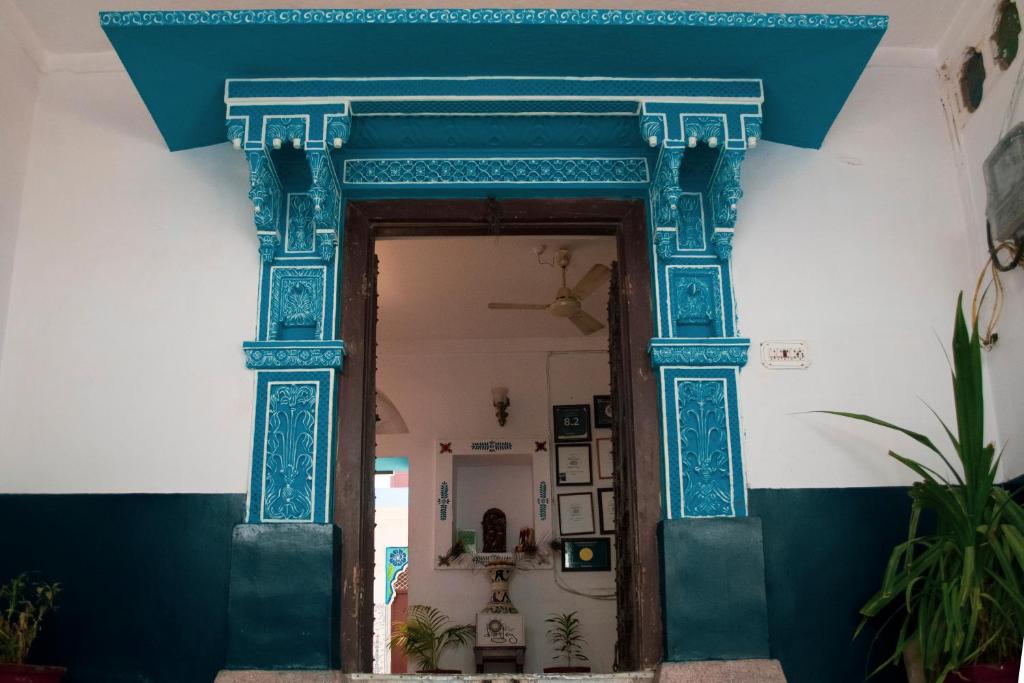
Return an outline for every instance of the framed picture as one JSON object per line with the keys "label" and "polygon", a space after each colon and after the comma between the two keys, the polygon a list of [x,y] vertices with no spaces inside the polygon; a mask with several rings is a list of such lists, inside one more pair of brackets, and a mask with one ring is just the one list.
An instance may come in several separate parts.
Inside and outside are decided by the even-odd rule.
{"label": "framed picture", "polygon": [[611,565],[610,538],[582,538],[580,539],[568,539],[563,542],[562,571],[610,571]]}
{"label": "framed picture", "polygon": [[558,405],[553,407],[554,427],[554,441],[559,442],[570,442],[589,441],[591,437],[590,424],[590,406],[583,404],[581,405]]}
{"label": "framed picture", "polygon": [[594,422],[595,428],[603,429],[605,428],[610,429],[612,426],[612,407],[610,395],[593,395],[594,417]]}
{"label": "framed picture", "polygon": [[593,499],[590,492],[580,493],[558,494],[558,500],[560,535],[565,536],[591,534],[595,533],[594,520]]}
{"label": "framed picture", "polygon": [[557,485],[562,486],[587,486],[592,484],[591,453],[591,446],[588,442],[584,444],[556,444],[556,465]]}
{"label": "framed picture", "polygon": [[615,534],[615,513],[614,490],[611,488],[599,488],[597,492],[598,498],[600,533],[605,534]]}
{"label": "framed picture", "polygon": [[596,440],[597,445],[598,465],[598,477],[601,479],[613,479],[613,455],[612,440],[609,438],[600,438]]}

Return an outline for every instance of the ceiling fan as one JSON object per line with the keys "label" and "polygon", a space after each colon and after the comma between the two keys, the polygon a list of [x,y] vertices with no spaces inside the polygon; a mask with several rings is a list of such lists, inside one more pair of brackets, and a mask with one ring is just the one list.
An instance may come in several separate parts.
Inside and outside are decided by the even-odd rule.
{"label": "ceiling fan", "polygon": [[603,324],[582,309],[581,302],[593,293],[610,278],[611,269],[602,264],[595,264],[572,289],[568,288],[566,281],[566,270],[572,258],[568,249],[558,249],[553,262],[541,262],[560,267],[562,283],[553,301],[547,304],[489,303],[488,308],[494,310],[544,310],[556,317],[566,318],[576,326],[582,334],[589,335],[603,328]]}

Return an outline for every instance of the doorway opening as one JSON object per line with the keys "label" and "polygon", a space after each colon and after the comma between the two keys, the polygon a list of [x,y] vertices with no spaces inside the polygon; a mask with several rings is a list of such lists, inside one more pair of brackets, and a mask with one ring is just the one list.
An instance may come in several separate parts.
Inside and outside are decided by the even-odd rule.
{"label": "doorway opening", "polygon": [[[342,529],[358,529],[343,546],[342,668],[351,672],[398,673],[426,668],[476,672],[541,672],[547,667],[586,666],[596,673],[644,668],[660,662],[660,617],[655,529],[660,513],[654,383],[645,359],[651,313],[642,204],[630,202],[550,200],[364,202],[350,204],[346,224],[342,295],[346,367],[341,377],[335,519]],[[468,624],[462,643],[432,662],[387,642],[397,626],[416,622],[427,606],[451,619],[442,628]],[[572,614],[586,643],[570,663],[548,636],[553,619]],[[394,482],[407,485],[407,508],[394,515]],[[398,457],[408,458],[404,474],[386,469]],[[407,521],[404,537],[395,531],[395,519]]]}

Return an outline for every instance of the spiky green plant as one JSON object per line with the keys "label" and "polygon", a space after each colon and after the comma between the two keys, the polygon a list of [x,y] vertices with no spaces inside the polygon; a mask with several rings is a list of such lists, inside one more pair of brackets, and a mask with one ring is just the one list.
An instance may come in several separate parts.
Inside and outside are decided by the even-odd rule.
{"label": "spiky green plant", "polygon": [[393,625],[389,647],[402,649],[408,656],[416,658],[420,663],[420,671],[438,670],[440,657],[449,648],[470,644],[475,638],[475,625],[469,624],[448,626],[452,620],[438,609],[425,605],[414,605],[409,608],[407,620]]}
{"label": "spiky green plant", "polygon": [[587,657],[583,652],[582,647],[586,642],[580,631],[581,623],[576,611],[568,613],[552,614],[544,621],[550,625],[547,632],[555,651],[555,659],[566,657],[568,667],[572,668],[574,659],[580,661],[588,661]]}
{"label": "spiky green plant", "polygon": [[[929,680],[942,683],[951,673],[968,664],[1012,661],[1017,657],[1024,632],[1024,510],[1004,488],[995,484],[1000,460],[992,443],[985,443],[981,351],[976,323],[969,334],[959,295],[953,331],[951,369],[957,431],[953,432],[933,410],[955,452],[955,462],[941,452],[927,436],[867,415],[833,411],[826,412],[878,425],[904,434],[937,455],[949,471],[943,474],[915,459],[889,451],[889,455],[922,478],[911,487],[912,506],[907,540],[893,548],[879,591],[859,610],[863,618],[855,633],[859,634],[868,621],[885,614],[899,626],[895,650],[873,673],[899,661],[905,649],[916,640]],[[925,510],[934,514],[934,531],[921,531],[919,523]]]}
{"label": "spiky green plant", "polygon": [[29,580],[25,573],[0,586],[0,663],[23,664],[40,630],[44,618],[54,607],[61,586],[57,583],[34,583]]}

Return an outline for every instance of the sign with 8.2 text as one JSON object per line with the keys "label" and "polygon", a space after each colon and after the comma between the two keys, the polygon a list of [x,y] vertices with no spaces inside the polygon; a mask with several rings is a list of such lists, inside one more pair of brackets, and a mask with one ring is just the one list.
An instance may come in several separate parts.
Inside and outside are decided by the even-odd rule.
{"label": "sign with 8.2 text", "polygon": [[559,442],[590,441],[590,405],[583,404],[581,405],[559,405],[553,407],[554,427],[554,441]]}

